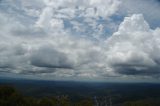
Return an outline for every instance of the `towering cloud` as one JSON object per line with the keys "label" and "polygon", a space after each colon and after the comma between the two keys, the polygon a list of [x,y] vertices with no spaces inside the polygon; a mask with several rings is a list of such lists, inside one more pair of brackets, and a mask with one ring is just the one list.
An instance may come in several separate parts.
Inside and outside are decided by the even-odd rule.
{"label": "towering cloud", "polygon": [[159,58],[158,53],[160,50],[159,41],[160,37],[158,36],[160,31],[160,29],[158,28],[154,30],[150,29],[149,25],[148,24],[144,19],[142,14],[135,14],[130,17],[126,17],[122,23],[120,25],[118,31],[113,34],[108,40],[107,38],[108,52],[108,61],[111,66],[112,66],[113,70],[121,74],[132,75],[147,75],[149,76],[155,74],[155,75],[159,74]]}

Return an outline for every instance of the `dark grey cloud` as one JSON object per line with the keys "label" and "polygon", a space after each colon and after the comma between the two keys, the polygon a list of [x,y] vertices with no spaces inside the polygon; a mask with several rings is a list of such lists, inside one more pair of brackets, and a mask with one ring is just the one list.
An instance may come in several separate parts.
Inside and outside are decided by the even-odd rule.
{"label": "dark grey cloud", "polygon": [[32,51],[33,53],[32,52],[30,59],[31,57],[31,64],[38,67],[42,67],[53,68],[65,68],[72,69],[73,67],[73,65],[68,58],[64,53],[60,52],[49,46],[45,47],[44,45],[42,48],[41,46],[38,50]]}
{"label": "dark grey cloud", "polygon": [[115,71],[116,72],[123,75],[127,75],[142,76],[150,76],[154,77],[156,75],[160,75],[160,67],[159,66],[155,67],[140,66],[132,65],[122,64],[124,65],[120,64],[122,65],[118,64],[120,65],[115,65],[113,66]]}
{"label": "dark grey cloud", "polygon": [[54,68],[42,67],[44,68],[39,67],[41,68],[37,68],[37,69],[33,71],[34,70],[24,70],[17,74],[27,75],[25,74],[30,75],[34,75],[39,74],[37,75],[46,74],[50,74],[55,72],[58,71]]}

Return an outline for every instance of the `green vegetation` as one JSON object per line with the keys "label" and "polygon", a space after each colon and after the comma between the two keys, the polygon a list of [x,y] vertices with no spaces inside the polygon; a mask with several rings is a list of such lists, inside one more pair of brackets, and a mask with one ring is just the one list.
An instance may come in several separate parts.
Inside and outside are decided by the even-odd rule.
{"label": "green vegetation", "polygon": [[[10,86],[0,86],[0,106],[95,106],[95,104],[93,102],[94,100],[90,98],[81,99],[73,102],[74,101],[71,101],[69,97],[64,95],[60,96],[46,97],[41,97],[39,98],[31,96],[26,96],[22,95],[19,91],[14,88]],[[114,104],[111,105],[114,106],[160,106],[160,100],[159,98],[155,99],[151,98],[149,99],[139,100],[131,101],[127,101],[124,103],[118,103],[118,105]],[[107,106],[103,103],[106,102],[106,99],[102,98],[97,98],[98,103],[99,105],[97,106]],[[110,106],[111,104],[110,105],[108,104]]]}
{"label": "green vegetation", "polygon": [[124,106],[160,106],[160,99],[147,99],[145,100],[132,101],[126,102],[125,101]]}
{"label": "green vegetation", "polygon": [[86,100],[83,100],[75,103],[71,103],[71,102],[67,96],[50,97],[42,98],[38,98],[28,97],[24,96],[17,91],[17,90],[12,87],[8,86],[0,86],[0,106],[93,106],[93,104],[91,100],[90,99]]}

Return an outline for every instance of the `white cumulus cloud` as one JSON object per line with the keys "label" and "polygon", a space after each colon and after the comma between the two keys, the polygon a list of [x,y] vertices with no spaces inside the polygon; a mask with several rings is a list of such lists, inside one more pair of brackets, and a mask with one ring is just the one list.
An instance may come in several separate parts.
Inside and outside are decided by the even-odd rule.
{"label": "white cumulus cloud", "polygon": [[106,41],[108,46],[107,45],[108,52],[107,50],[108,55],[107,60],[109,65],[110,64],[111,65],[113,70],[116,72],[123,74],[138,75],[146,75],[159,74],[159,55],[157,55],[160,50],[159,41],[160,37],[156,35],[159,35],[160,33],[159,32],[159,28],[158,28],[154,30],[150,29],[149,25],[148,24],[144,19],[142,14],[135,14],[130,17],[126,17],[122,23],[121,23],[117,32],[116,32]]}

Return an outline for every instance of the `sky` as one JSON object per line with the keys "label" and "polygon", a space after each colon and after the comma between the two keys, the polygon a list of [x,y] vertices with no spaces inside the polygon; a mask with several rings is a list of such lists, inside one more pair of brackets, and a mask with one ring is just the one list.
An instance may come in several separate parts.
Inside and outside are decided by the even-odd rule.
{"label": "sky", "polygon": [[154,82],[160,82],[160,19],[160,0],[0,0],[0,77],[28,78],[31,79],[56,80],[69,80],[92,81],[131,81],[135,82],[139,81]]}

